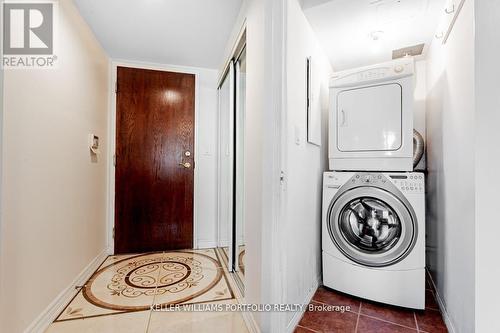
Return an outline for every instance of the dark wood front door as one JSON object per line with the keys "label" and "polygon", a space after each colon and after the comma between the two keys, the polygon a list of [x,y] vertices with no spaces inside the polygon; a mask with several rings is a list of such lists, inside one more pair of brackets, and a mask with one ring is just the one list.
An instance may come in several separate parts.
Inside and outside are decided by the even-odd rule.
{"label": "dark wood front door", "polygon": [[126,253],[188,248],[193,247],[194,125],[195,85],[195,75],[189,74],[130,68],[118,67],[117,72],[115,199],[115,253]]}

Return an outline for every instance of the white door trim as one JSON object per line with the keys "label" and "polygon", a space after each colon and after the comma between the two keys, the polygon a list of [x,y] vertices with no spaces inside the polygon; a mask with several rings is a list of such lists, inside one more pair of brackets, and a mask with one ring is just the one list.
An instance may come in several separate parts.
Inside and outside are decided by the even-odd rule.
{"label": "white door trim", "polygon": [[199,150],[198,148],[199,110],[199,81],[201,68],[163,64],[130,61],[118,59],[114,59],[110,60],[109,91],[108,137],[108,146],[107,150],[108,158],[108,175],[107,198],[107,236],[108,246],[110,254],[114,254],[114,240],[113,235],[115,211],[115,175],[114,156],[116,148],[116,101],[115,84],[117,77],[117,67],[121,66],[142,69],[148,69],[183,73],[195,75],[195,98],[194,147],[194,170],[193,213],[193,248],[198,248],[198,244],[197,233],[198,227],[197,223],[198,219],[197,205],[199,196],[199,173],[197,167],[199,158],[198,155]]}
{"label": "white door trim", "polygon": [[[271,162],[270,167],[264,168],[264,183],[269,185],[269,193],[266,199],[270,203],[263,206],[264,221],[268,220],[271,222],[268,230],[263,230],[263,234],[268,234],[262,253],[269,253],[268,262],[270,285],[268,286],[269,290],[264,289],[263,294],[269,294],[269,302],[277,304],[287,303],[286,286],[287,257],[285,246],[287,239],[286,229],[284,225],[288,208],[285,194],[287,185],[287,115],[286,111],[287,91],[286,69],[287,63],[286,55],[287,45],[287,0],[272,1],[268,8],[271,13],[271,37],[265,42],[272,44],[268,46],[271,66],[270,72],[271,80],[269,101],[271,106],[270,114],[265,130],[268,134],[269,150],[264,150],[264,159]],[[278,313],[270,317],[269,322],[265,324],[270,331],[280,333],[286,331],[286,314]]]}

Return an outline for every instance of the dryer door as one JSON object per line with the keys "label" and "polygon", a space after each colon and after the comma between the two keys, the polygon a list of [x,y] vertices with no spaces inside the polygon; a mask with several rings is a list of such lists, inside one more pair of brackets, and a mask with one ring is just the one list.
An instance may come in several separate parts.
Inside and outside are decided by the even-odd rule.
{"label": "dryer door", "polygon": [[344,152],[377,151],[395,151],[401,148],[402,144],[402,89],[399,84],[393,83],[346,90],[339,92],[337,96],[337,149]]}
{"label": "dryer door", "polygon": [[374,267],[381,267],[394,264],[405,258],[414,246],[417,235],[417,221],[408,208],[393,194],[385,190],[374,187],[357,187],[343,193],[332,202],[328,211],[328,230],[333,241],[340,251],[351,260],[359,264]]}

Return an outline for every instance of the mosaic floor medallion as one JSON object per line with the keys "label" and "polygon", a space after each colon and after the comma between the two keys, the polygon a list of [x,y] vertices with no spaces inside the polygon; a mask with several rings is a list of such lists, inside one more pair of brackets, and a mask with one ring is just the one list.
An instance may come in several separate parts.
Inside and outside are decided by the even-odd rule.
{"label": "mosaic floor medallion", "polygon": [[145,310],[151,307],[151,296],[155,297],[155,304],[177,304],[196,297],[208,291],[219,282],[222,277],[222,270],[218,269],[218,262],[207,255],[180,251],[165,253],[158,256],[142,255],[124,259],[114,263],[99,270],[86,285],[83,291],[84,297],[94,305],[114,310]]}
{"label": "mosaic floor medallion", "polygon": [[150,310],[152,304],[159,305],[186,304],[234,299],[234,295],[228,283],[223,269],[213,249],[197,250],[175,251],[127,256],[111,256],[104,263],[93,275],[56,321],[99,316],[134,311]]}

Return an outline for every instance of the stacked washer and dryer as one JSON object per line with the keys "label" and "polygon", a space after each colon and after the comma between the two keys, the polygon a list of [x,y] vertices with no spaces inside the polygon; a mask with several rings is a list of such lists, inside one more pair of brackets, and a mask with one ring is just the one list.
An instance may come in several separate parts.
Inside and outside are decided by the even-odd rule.
{"label": "stacked washer and dryer", "polygon": [[413,127],[414,85],[414,60],[405,58],[396,61],[337,73],[330,79],[329,167],[330,171],[324,173],[322,233],[323,281],[325,286],[348,294],[380,302],[409,308],[424,309],[425,305],[425,203],[424,174],[413,171],[414,163],[414,131]]}

